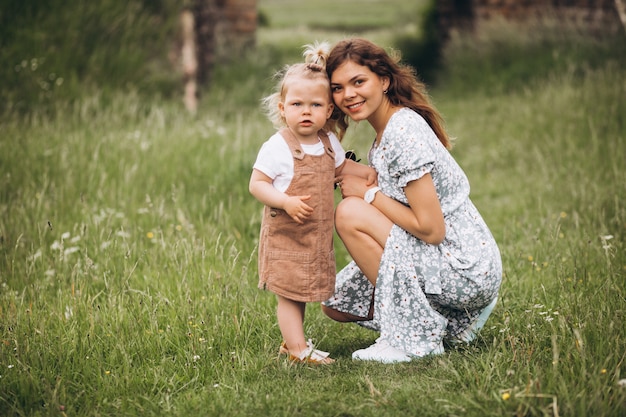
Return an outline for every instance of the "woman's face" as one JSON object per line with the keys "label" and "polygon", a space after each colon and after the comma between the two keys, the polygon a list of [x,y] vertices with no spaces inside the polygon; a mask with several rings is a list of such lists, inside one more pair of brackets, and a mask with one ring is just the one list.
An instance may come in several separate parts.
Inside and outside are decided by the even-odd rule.
{"label": "woman's face", "polygon": [[376,73],[372,72],[368,67],[357,64],[355,62],[348,60],[336,68],[331,75],[331,89],[334,103],[346,114],[356,121],[365,120],[370,120],[373,115],[374,117],[384,101],[384,91],[388,88],[389,84],[388,79],[379,77]]}

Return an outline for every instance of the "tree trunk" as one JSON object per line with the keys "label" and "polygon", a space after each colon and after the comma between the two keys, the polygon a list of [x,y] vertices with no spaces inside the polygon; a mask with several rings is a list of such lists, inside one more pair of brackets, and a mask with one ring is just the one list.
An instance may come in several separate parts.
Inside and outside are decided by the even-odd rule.
{"label": "tree trunk", "polygon": [[182,45],[180,51],[185,87],[184,103],[190,111],[195,112],[201,91],[208,89],[212,80],[212,72],[217,61],[226,62],[243,57],[244,52],[255,46],[255,34],[257,21],[256,0],[192,0],[190,8],[181,14],[181,35]]}
{"label": "tree trunk", "polygon": [[197,80],[200,86],[204,86],[209,85],[211,78],[211,72],[215,62],[216,34],[215,29],[219,20],[219,8],[222,6],[223,0],[193,0],[192,11],[195,18],[196,44],[196,49],[198,64]]}
{"label": "tree trunk", "polygon": [[620,20],[625,31],[626,31],[626,3],[622,0],[615,0],[615,4]]}
{"label": "tree trunk", "polygon": [[188,111],[195,114],[197,110],[198,98],[198,87],[197,83],[198,73],[198,68],[197,51],[194,26],[195,20],[193,14],[190,10],[184,10],[181,14],[180,22],[182,35],[181,58],[183,74],[184,88],[184,94],[183,101]]}

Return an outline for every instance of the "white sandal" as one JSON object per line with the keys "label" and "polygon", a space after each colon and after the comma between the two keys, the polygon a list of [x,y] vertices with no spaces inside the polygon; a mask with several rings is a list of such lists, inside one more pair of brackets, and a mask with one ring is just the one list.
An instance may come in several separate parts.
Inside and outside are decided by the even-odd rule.
{"label": "white sandal", "polygon": [[326,365],[331,364],[335,362],[335,360],[329,357],[329,352],[325,352],[320,350],[315,349],[313,344],[310,339],[307,343],[307,348],[301,352],[298,356],[291,354],[288,349],[285,342],[282,342],[279,350],[279,354],[288,355],[289,359],[294,362],[305,363],[319,365]]}

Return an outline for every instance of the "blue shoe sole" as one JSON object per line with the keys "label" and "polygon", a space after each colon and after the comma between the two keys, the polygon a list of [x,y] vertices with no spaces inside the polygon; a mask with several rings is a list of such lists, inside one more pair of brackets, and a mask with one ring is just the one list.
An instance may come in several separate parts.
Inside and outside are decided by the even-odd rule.
{"label": "blue shoe sole", "polygon": [[448,343],[449,342],[453,344],[464,343],[469,343],[473,341],[476,337],[478,333],[484,326],[496,305],[497,304],[498,296],[496,296],[489,305],[485,307],[475,321],[465,330],[453,338],[448,339]]}

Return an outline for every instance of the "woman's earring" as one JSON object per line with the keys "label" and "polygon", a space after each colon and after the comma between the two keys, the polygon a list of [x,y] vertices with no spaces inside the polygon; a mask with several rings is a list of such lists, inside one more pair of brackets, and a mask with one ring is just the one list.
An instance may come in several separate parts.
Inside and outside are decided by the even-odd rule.
{"label": "woman's earring", "polygon": [[388,90],[386,89],[382,92],[386,95],[388,92]]}

